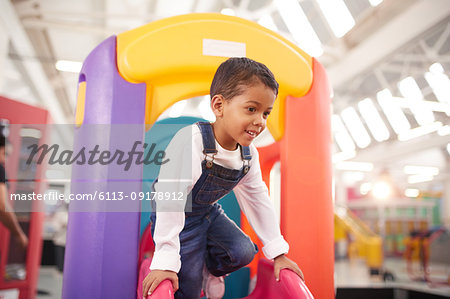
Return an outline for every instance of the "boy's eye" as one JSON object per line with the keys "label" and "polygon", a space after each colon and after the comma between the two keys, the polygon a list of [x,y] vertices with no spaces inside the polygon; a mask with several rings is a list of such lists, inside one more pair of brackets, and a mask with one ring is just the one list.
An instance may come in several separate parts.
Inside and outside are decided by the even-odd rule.
{"label": "boy's eye", "polygon": [[270,112],[264,112],[264,117],[267,118],[270,114]]}
{"label": "boy's eye", "polygon": [[255,112],[256,110],[256,108],[252,107],[248,107],[248,111],[251,112]]}

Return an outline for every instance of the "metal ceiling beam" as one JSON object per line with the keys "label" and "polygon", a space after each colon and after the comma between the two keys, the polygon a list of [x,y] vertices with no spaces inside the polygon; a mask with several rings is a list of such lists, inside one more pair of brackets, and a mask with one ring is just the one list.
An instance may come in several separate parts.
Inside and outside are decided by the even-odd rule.
{"label": "metal ceiling beam", "polygon": [[365,71],[390,54],[443,20],[450,15],[450,5],[448,5],[448,0],[421,0],[411,6],[384,26],[370,36],[363,42],[348,53],[345,58],[328,69],[328,73],[330,80],[335,88],[340,88],[359,74]]}

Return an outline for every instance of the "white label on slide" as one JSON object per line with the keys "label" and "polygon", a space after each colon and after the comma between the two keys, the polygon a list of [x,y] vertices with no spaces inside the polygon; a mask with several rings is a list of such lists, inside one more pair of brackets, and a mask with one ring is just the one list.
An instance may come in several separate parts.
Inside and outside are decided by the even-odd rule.
{"label": "white label on slide", "polygon": [[246,44],[244,43],[229,41],[221,40],[207,39],[203,39],[203,55],[208,56],[232,57],[246,57]]}

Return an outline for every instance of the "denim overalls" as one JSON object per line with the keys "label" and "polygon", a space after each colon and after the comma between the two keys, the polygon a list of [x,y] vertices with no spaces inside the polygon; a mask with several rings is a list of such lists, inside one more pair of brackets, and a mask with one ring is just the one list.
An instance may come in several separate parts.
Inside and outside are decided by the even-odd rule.
{"label": "denim overalls", "polygon": [[[241,153],[244,164],[240,170],[226,168],[214,163],[214,156],[217,152],[215,145],[215,140],[211,124],[207,122],[199,122],[198,125],[202,135],[205,158],[202,162],[202,173],[190,193],[192,200],[192,212],[185,212],[185,225],[179,236],[180,240],[181,269],[178,274],[180,284],[179,289],[175,294],[175,298],[199,298],[202,285],[202,274],[204,263],[212,275],[221,276],[230,273],[250,263],[257,252],[257,247],[251,240],[232,220],[228,218],[217,201],[230,192],[246,174],[249,170],[249,162],[251,158],[249,147],[241,147]],[[155,224],[156,214],[152,212],[151,221]],[[152,226],[152,236],[154,232],[154,225]]]}

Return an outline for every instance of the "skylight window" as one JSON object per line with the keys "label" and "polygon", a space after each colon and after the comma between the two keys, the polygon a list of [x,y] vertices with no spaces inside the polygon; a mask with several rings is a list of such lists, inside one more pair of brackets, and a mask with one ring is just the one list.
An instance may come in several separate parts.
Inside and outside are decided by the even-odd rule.
{"label": "skylight window", "polygon": [[[450,81],[448,77],[444,72],[442,65],[438,63],[433,63],[429,68],[430,72],[425,72],[425,78],[428,83],[432,89],[437,98],[439,102],[444,103],[450,105]],[[449,112],[445,113],[450,116]]]}
{"label": "skylight window", "polygon": [[375,106],[370,98],[366,98],[358,103],[358,107],[361,114],[363,118],[364,118],[369,129],[375,139],[380,142],[389,139],[390,134],[386,126],[380,116]]}
{"label": "skylight window", "polygon": [[318,4],[333,32],[336,37],[340,38],[346,34],[355,24],[355,21],[343,0],[315,0]]}
{"label": "skylight window", "polygon": [[281,16],[293,37],[300,47],[311,56],[318,57],[323,54],[323,49],[320,41],[317,35],[313,29],[297,0],[276,0],[275,3],[279,11]]}
{"label": "skylight window", "polygon": [[268,15],[265,15],[258,20],[258,24],[259,24],[273,31],[278,31],[278,29],[272,17]]}
{"label": "skylight window", "polygon": [[419,125],[425,125],[434,122],[435,119],[433,113],[423,102],[423,96],[421,92],[419,87],[413,77],[408,77],[398,82],[398,87],[401,94],[408,100],[410,104],[410,108],[413,114]]}
{"label": "skylight window", "polygon": [[401,109],[392,99],[392,95],[389,89],[384,89],[384,90],[377,92],[377,99],[394,131],[398,134],[406,131],[410,129],[411,127],[406,117]]}
{"label": "skylight window", "polygon": [[341,112],[341,115],[345,124],[358,147],[363,148],[367,147],[371,142],[370,136],[364,127],[354,108],[352,107],[348,107]]}
{"label": "skylight window", "polygon": [[56,69],[60,71],[67,72],[79,73],[81,70],[82,66],[82,62],[74,61],[62,60],[58,60],[55,65]]}
{"label": "skylight window", "polygon": [[334,137],[336,141],[342,152],[354,152],[355,150],[355,145],[349,134],[346,129],[341,119],[338,115],[333,115],[332,118],[332,128],[334,133]]}
{"label": "skylight window", "polygon": [[377,6],[383,2],[383,0],[369,0],[369,1],[372,7],[373,5],[373,7]]}

